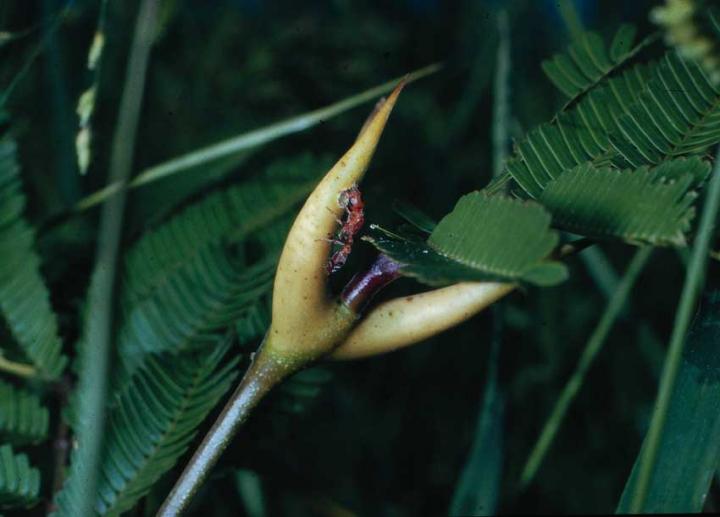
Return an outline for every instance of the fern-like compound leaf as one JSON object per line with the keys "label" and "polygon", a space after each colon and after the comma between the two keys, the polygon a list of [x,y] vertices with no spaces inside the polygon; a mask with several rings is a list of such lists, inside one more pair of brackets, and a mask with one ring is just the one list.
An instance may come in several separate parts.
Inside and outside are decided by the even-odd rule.
{"label": "fern-like compound leaf", "polygon": [[[219,367],[230,342],[219,342],[219,335],[235,325],[244,329],[241,345],[264,331],[265,325],[256,314],[258,306],[264,303],[271,288],[276,259],[289,223],[285,216],[312,187],[306,176],[287,180],[244,183],[199,201],[141,240],[131,252],[126,270],[124,302],[118,341],[120,361],[113,380],[113,393],[109,403],[110,423],[97,506],[98,513],[114,515],[130,509],[177,460],[193,437],[198,426],[229,386],[234,375],[235,359]],[[64,513],[72,510],[73,492],[66,489],[57,500]],[[154,263],[158,251],[162,268]],[[287,170],[267,174],[288,174]]]}
{"label": "fern-like compound leaf", "polygon": [[0,438],[16,445],[28,443],[37,443],[48,437],[49,412],[41,403],[39,397],[27,391],[19,389],[4,381],[0,381]]}
{"label": "fern-like compound leaf", "polygon": [[609,135],[613,146],[623,159],[618,165],[635,167],[656,164],[671,157],[701,153],[720,141],[720,87],[715,87],[698,64],[679,57],[674,51],[667,54],[654,69],[654,73],[646,88],[618,120],[618,128]]}
{"label": "fern-like compound leaf", "polygon": [[237,357],[226,360],[231,340],[219,337],[210,352],[190,353],[172,357],[150,357],[133,376],[131,382],[115,402],[109,416],[109,434],[105,445],[96,508],[101,515],[118,515],[132,508],[139,499],[144,496],[161,476],[175,465],[197,433],[198,427],[230,387],[237,374]]}
{"label": "fern-like compound leaf", "polygon": [[190,206],[153,231],[142,237],[127,253],[123,278],[123,304],[127,306],[141,300],[160,285],[169,281],[177,270],[182,268],[192,257],[207,246],[226,241],[239,241],[252,232],[262,228],[288,212],[313,189],[319,174],[329,167],[329,161],[323,158],[315,158],[310,155],[302,155],[297,158],[282,160],[272,165],[260,178],[247,181],[209,195],[200,201]]}
{"label": "fern-like compound leaf", "polygon": [[626,62],[648,43],[649,39],[644,40],[637,45],[633,45],[636,31],[634,26],[625,24],[620,27],[608,45],[601,36],[594,32],[587,32],[583,34],[569,45],[567,52],[554,55],[551,59],[543,61],[542,68],[553,84],[569,98],[568,102],[572,102],[584,93],[591,89],[620,66]]}
{"label": "fern-like compound leaf", "polygon": [[269,326],[271,315],[271,304],[268,296],[263,299],[259,300],[245,311],[243,315],[235,321],[234,328],[240,344],[245,344],[250,342],[263,336]]}
{"label": "fern-like compound leaf", "polygon": [[706,176],[710,168],[709,164],[697,158],[673,160],[653,169],[646,166],[633,170],[620,170],[609,167],[597,168],[589,164],[581,165],[564,173],[549,183],[538,200],[552,213],[554,224],[561,228],[584,235],[606,238],[619,238],[634,243],[645,243],[655,245],[686,245],[685,235],[689,231],[694,212],[693,203],[697,195],[690,189]]}
{"label": "fern-like compound leaf", "polygon": [[6,134],[0,137],[0,258],[0,311],[20,348],[42,377],[55,378],[64,370],[67,360],[62,354],[62,344],[58,334],[58,326],[56,316],[50,305],[49,293],[40,272],[40,260],[34,248],[35,233],[23,217],[25,198],[22,190],[15,142]]}
{"label": "fern-like compound leaf", "polygon": [[[137,369],[123,389],[115,392],[113,404],[108,416],[108,433],[104,445],[96,504],[96,511],[102,515],[118,515],[132,508],[138,500],[146,494],[157,480],[174,465],[197,433],[197,428],[230,387],[237,374],[237,358],[225,359],[231,344],[230,337],[216,336],[215,342],[205,352],[192,352],[171,356],[164,355],[147,357],[141,368]],[[63,489],[56,498],[57,515],[73,515],[77,494],[71,473]]]}
{"label": "fern-like compound leaf", "polygon": [[[509,172],[526,193],[542,202],[553,214],[553,224],[586,235],[622,238],[627,241],[662,245],[684,245],[694,212],[691,206],[696,197],[693,192],[707,175],[708,165],[698,160],[680,160],[676,158],[701,154],[720,141],[720,90],[714,87],[698,64],[681,58],[674,52],[669,52],[657,63],[647,68],[636,66],[617,77],[604,80],[579,101],[574,108],[532,131],[519,143],[507,166]],[[664,181],[654,181],[657,175],[664,177]]]}
{"label": "fern-like compound leaf", "polygon": [[549,182],[573,167],[589,161],[599,164],[604,162],[609,163],[616,153],[611,144],[609,134],[618,131],[618,118],[627,111],[646,86],[650,71],[646,65],[636,65],[616,77],[607,79],[587,93],[571,110],[561,113],[550,122],[542,124],[529,132],[522,140],[516,143],[514,151],[507,163],[507,170],[521,187],[532,197],[537,197]]}
{"label": "fern-like compound leaf", "polygon": [[142,363],[146,355],[168,352],[177,353],[193,348],[204,347],[216,332],[233,324],[271,289],[276,259],[287,229],[286,216],[312,188],[326,161],[304,155],[294,160],[284,160],[270,167],[261,178],[230,187],[209,196],[188,207],[156,230],[146,235],[128,252],[123,287],[123,307],[118,346],[123,366],[120,384]]}
{"label": "fern-like compound leaf", "polygon": [[155,290],[152,295],[134,306],[126,315],[119,334],[119,351],[125,367],[131,372],[141,364],[146,354],[169,352],[175,353],[206,346],[208,340],[213,341],[215,332],[230,325],[271,289],[276,260],[276,256],[270,256],[248,268],[242,261],[234,260],[227,250],[220,246],[211,246],[200,251],[188,266],[178,272],[171,281]]}
{"label": "fern-like compound leaf", "polygon": [[571,110],[529,132],[525,139],[517,143],[514,153],[507,165],[508,171],[522,188],[532,197],[538,198],[548,183],[567,171],[585,162],[592,162],[596,165],[613,164],[621,168],[635,168],[645,165],[655,165],[671,158],[703,153],[711,146],[720,142],[720,91],[711,84],[700,66],[691,61],[681,59],[671,51],[660,62],[649,67],[634,66],[619,76],[605,80],[591,91]]}
{"label": "fern-like compound leaf", "polygon": [[8,508],[29,507],[37,502],[40,488],[40,471],[30,465],[28,458],[25,454],[15,454],[11,446],[6,444],[0,447],[0,508]]}
{"label": "fern-like compound leaf", "polygon": [[482,192],[474,192],[461,198],[453,211],[441,220],[426,242],[421,240],[409,239],[375,227],[374,231],[367,239],[381,251],[402,264],[401,272],[430,285],[441,285],[462,281],[492,281],[523,282],[540,285],[552,285],[563,281],[567,275],[565,266],[548,258],[558,243],[558,234],[550,229],[550,214],[539,204],[517,200],[502,196],[489,196]]}

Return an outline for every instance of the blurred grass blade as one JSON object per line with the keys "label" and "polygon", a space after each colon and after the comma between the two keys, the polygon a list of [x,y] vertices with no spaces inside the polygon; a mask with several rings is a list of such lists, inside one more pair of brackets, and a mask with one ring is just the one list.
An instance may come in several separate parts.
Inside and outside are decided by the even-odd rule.
{"label": "blurred grass blade", "polygon": [[[642,512],[667,513],[701,512],[720,457],[720,355],[717,348],[720,343],[720,291],[714,291],[708,295],[690,332],[679,369],[677,381],[670,401],[665,429],[660,445],[655,470],[648,489]],[[617,513],[628,513],[632,494],[638,478],[638,462],[636,462],[617,508]]]}
{"label": "blurred grass blade", "polygon": [[585,30],[579,13],[575,4],[574,0],[559,0],[556,5],[559,13],[572,39],[576,40],[581,37]]}
{"label": "blurred grass blade", "polygon": [[265,517],[266,515],[264,496],[260,477],[254,471],[243,469],[238,469],[235,473],[235,485],[239,496],[243,503],[243,508],[247,517]]}
{"label": "blurred grass blade", "polygon": [[499,42],[497,51],[495,77],[493,93],[493,118],[492,131],[493,153],[493,178],[499,178],[503,173],[508,152],[509,137],[510,109],[509,105],[510,97],[511,46],[510,41],[510,30],[507,12],[502,10],[498,13],[497,22],[499,37]]}
{"label": "blurred grass blade", "polygon": [[464,468],[456,487],[449,512],[450,516],[469,515],[492,515],[496,513],[499,498],[502,475],[504,434],[504,398],[498,382],[498,366],[501,340],[499,335],[495,335],[493,340],[488,363],[487,380],[481,409],[475,430],[475,437]]}
{"label": "blurred grass blade", "polygon": [[620,280],[616,272],[607,257],[599,247],[593,246],[585,250],[580,254],[580,258],[586,268],[587,272],[594,282],[596,287],[601,291],[605,297],[609,299],[617,288]]}
{"label": "blurred grass blade", "polygon": [[170,216],[171,212],[201,190],[218,184],[229,175],[239,170],[252,157],[256,150],[248,150],[187,170],[185,174],[158,181],[134,193],[130,200],[127,226],[129,233],[158,225]]}
{"label": "blurred grass blade", "polygon": [[[186,154],[149,168],[142,171],[128,183],[128,188],[135,188],[206,163],[238,153],[267,143],[287,135],[306,130],[346,111],[362,104],[390,91],[396,86],[399,79],[395,79],[330,105],[254,130],[236,136]],[[81,200],[74,208],[74,212],[81,212],[96,205],[121,190],[124,184],[120,182],[115,182]],[[436,63],[408,74],[408,83],[434,73],[440,69],[441,65]]]}
{"label": "blurred grass blade", "polygon": [[647,262],[653,249],[648,247],[639,249],[634,256],[611,298],[601,318],[588,341],[586,346],[571,377],[565,386],[541,432],[523,469],[520,481],[521,488],[526,487],[533,479],[556,436],[569,407],[582,386],[585,377],[595,358],[602,348],[614,324],[621,313],[632,288]]}
{"label": "blurred grass blade", "polygon": [[62,8],[49,23],[47,28],[41,39],[30,52],[19,71],[14,75],[7,87],[0,91],[0,109],[3,108],[10,97],[20,83],[27,75],[35,61],[40,55],[57,30],[65,19],[66,14],[70,9],[71,1]]}
{"label": "blurred grass blade", "polygon": [[665,454],[670,451],[661,450],[661,443],[672,436],[664,437],[671,399],[675,391],[675,385],[682,359],[683,345],[699,293],[704,283],[709,246],[712,238],[720,204],[720,149],[716,155],[711,181],[707,189],[707,195],[696,239],[692,251],[667,353],[651,423],[643,447],[638,458],[637,477],[625,490],[630,501],[628,508],[629,513],[639,513],[645,510],[651,485],[659,483],[664,475],[662,464],[658,464],[659,453]]}
{"label": "blurred grass blade", "polygon": [[422,210],[416,206],[404,200],[395,200],[392,207],[396,214],[397,214],[413,227],[418,230],[427,234],[431,234],[437,225],[437,222],[429,216]]}

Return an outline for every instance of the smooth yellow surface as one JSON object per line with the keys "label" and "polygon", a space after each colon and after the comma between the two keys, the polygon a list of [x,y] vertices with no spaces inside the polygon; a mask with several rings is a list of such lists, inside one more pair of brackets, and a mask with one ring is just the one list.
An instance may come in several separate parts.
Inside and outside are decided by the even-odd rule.
{"label": "smooth yellow surface", "polygon": [[465,321],[510,292],[515,288],[513,284],[465,282],[415,295],[394,299],[380,304],[367,315],[352,331],[341,345],[330,356],[333,360],[350,360],[385,353],[417,343]]}
{"label": "smooth yellow surface", "polygon": [[[383,104],[371,115],[354,144],[324,177],[306,201],[288,235],[278,266],[274,286],[272,321],[268,336],[268,345],[279,355],[300,353],[310,355],[329,351],[350,327],[351,323],[344,317],[337,318],[337,306],[328,298],[326,265],[330,249],[328,238],[337,228],[337,219],[343,214],[338,202],[339,194],[361,180],[373,155],[380,137],[404,83],[400,83]],[[327,326],[339,325],[344,328],[331,329]]]}

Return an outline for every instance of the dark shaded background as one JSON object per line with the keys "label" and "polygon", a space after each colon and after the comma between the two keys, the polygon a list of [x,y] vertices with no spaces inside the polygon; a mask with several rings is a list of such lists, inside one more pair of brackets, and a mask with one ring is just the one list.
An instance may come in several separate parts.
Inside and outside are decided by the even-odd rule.
{"label": "dark shaded background", "polygon": [[[540,71],[540,61],[566,46],[570,38],[554,1],[358,1],[166,0],[163,29],[151,61],[136,158],[137,170],[218,140],[333,102],[432,62],[445,61],[443,72],[408,86],[389,125],[364,186],[369,221],[392,226],[400,221],[390,208],[394,199],[410,201],[437,219],[450,210],[459,196],[488,183],[492,171],[490,134],[497,11],[507,8],[512,31],[511,128],[514,137],[551,116],[564,101]],[[473,437],[485,379],[491,318],[488,312],[428,342],[387,356],[325,367],[333,376],[317,396],[295,411],[290,396],[282,392],[269,400],[236,440],[193,510],[200,516],[243,515],[234,477],[237,467],[258,473],[270,515],[374,515],[391,517],[446,514]],[[508,404],[504,422],[503,473],[501,513],[613,513],[646,428],[663,351],[684,273],[678,253],[658,250],[635,291],[632,304],[591,371],[534,483],[525,493],[518,493],[518,473],[602,310],[606,298],[579,257],[570,260],[571,280],[559,287],[512,294],[505,306],[500,383]],[[0,48],[0,85],[7,84],[43,36],[49,43],[9,102],[19,140],[32,220],[40,222],[105,184],[105,171],[136,2],[109,1],[108,32],[95,125],[95,161],[86,177],[77,175],[74,156],[75,102],[89,80],[84,64],[97,18],[98,2],[76,1],[57,34],[48,34],[47,28],[62,1],[0,2],[0,29],[36,28],[28,37]],[[131,194],[126,237],[129,243],[143,230],[160,222],[170,210],[199,197],[215,186],[249,177],[276,158],[308,151],[338,156],[349,145],[371,107],[365,105],[303,133],[279,140],[254,153],[245,164],[224,177],[207,179],[201,174],[173,177]],[[65,316],[63,332],[71,343],[93,258],[96,211],[42,235],[41,245],[56,307]],[[576,2],[584,25],[609,36],[622,21],[638,24],[641,36],[652,30],[646,18],[652,1],[599,0]],[[617,243],[602,246],[614,268],[621,272],[633,250]],[[346,275],[369,261],[373,252],[367,247],[352,256]],[[171,478],[165,478],[150,495],[150,509],[170,489]],[[420,289],[412,281],[400,281],[385,296]]]}

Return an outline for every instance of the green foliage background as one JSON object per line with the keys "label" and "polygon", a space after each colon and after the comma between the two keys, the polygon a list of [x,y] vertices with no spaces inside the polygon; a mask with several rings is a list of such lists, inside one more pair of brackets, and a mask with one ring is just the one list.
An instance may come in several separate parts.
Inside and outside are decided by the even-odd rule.
{"label": "green foliage background", "polygon": [[[391,207],[396,200],[411,202],[437,220],[450,211],[460,196],[487,184],[492,176],[491,130],[497,10],[507,3],[512,37],[510,136],[516,138],[553,115],[566,100],[543,74],[540,62],[565,48],[571,38],[552,2],[409,1],[404,2],[164,1],[162,28],[152,56],[135,160],[136,171],[223,138],[328,104],[432,62],[445,61],[444,71],[409,86],[400,99],[363,187],[369,221],[391,228],[402,222]],[[488,312],[425,343],[384,357],[322,366],[302,373],[271,396],[243,429],[192,508],[199,516],[256,515],[252,501],[259,496],[266,515],[438,515],[447,513],[474,437],[488,370],[493,315]],[[530,287],[512,295],[503,306],[498,378],[504,400],[500,453],[499,511],[530,513],[609,513],[615,509],[648,425],[664,351],[682,283],[686,256],[668,248],[655,252],[572,407],[533,483],[521,491],[517,482],[532,446],[634,250],[610,241],[593,260],[576,257],[567,261],[570,280],[554,288]],[[56,33],[48,28],[61,2],[39,1],[0,3],[0,29],[14,31],[35,26],[34,32],[0,47],[0,84],[7,85],[43,37],[48,44],[8,101],[22,169],[28,220],[37,225],[103,186],[136,2],[108,2],[106,45],[94,122],[94,160],[86,177],[77,174],[73,139],[76,132],[75,101],[89,80],[84,64],[98,15],[97,2],[76,0]],[[155,182],[130,193],[124,245],[131,250],[142,236],[217,188],[247,180],[261,185],[270,176],[292,192],[289,205],[300,199],[322,167],[307,166],[308,176],[272,177],[272,165],[281,160],[304,160],[324,164],[347,148],[371,107],[367,105],[234,159]],[[84,300],[93,261],[98,212],[91,211],[40,234],[37,245],[66,350],[79,339]],[[652,2],[603,1],[580,3],[588,26],[609,38],[623,21],[636,24],[641,35],[653,30],[646,18]],[[227,262],[250,263],[260,256],[271,262],[287,221],[256,234],[251,220],[241,232],[250,237],[228,254]],[[243,316],[238,330],[249,337],[240,357],[243,368],[267,316],[261,306],[237,306],[231,317]],[[23,448],[48,484],[54,467],[51,445],[47,442]],[[363,243],[334,281],[337,288],[373,256],[372,247]],[[158,507],[178,472],[156,482],[135,516]],[[191,364],[205,331],[216,330],[220,323],[201,321],[183,360]],[[381,295],[387,297],[424,289],[404,278]],[[714,484],[705,508],[718,508],[720,494]],[[60,418],[55,407],[51,413],[51,436]],[[8,328],[1,327],[0,344],[10,340]],[[49,397],[42,386],[30,386],[37,396]],[[660,58],[662,46],[655,46],[647,56]],[[711,264],[709,281],[717,280],[717,267]],[[215,237],[198,231],[197,239]],[[45,503],[31,511],[43,514]]]}

